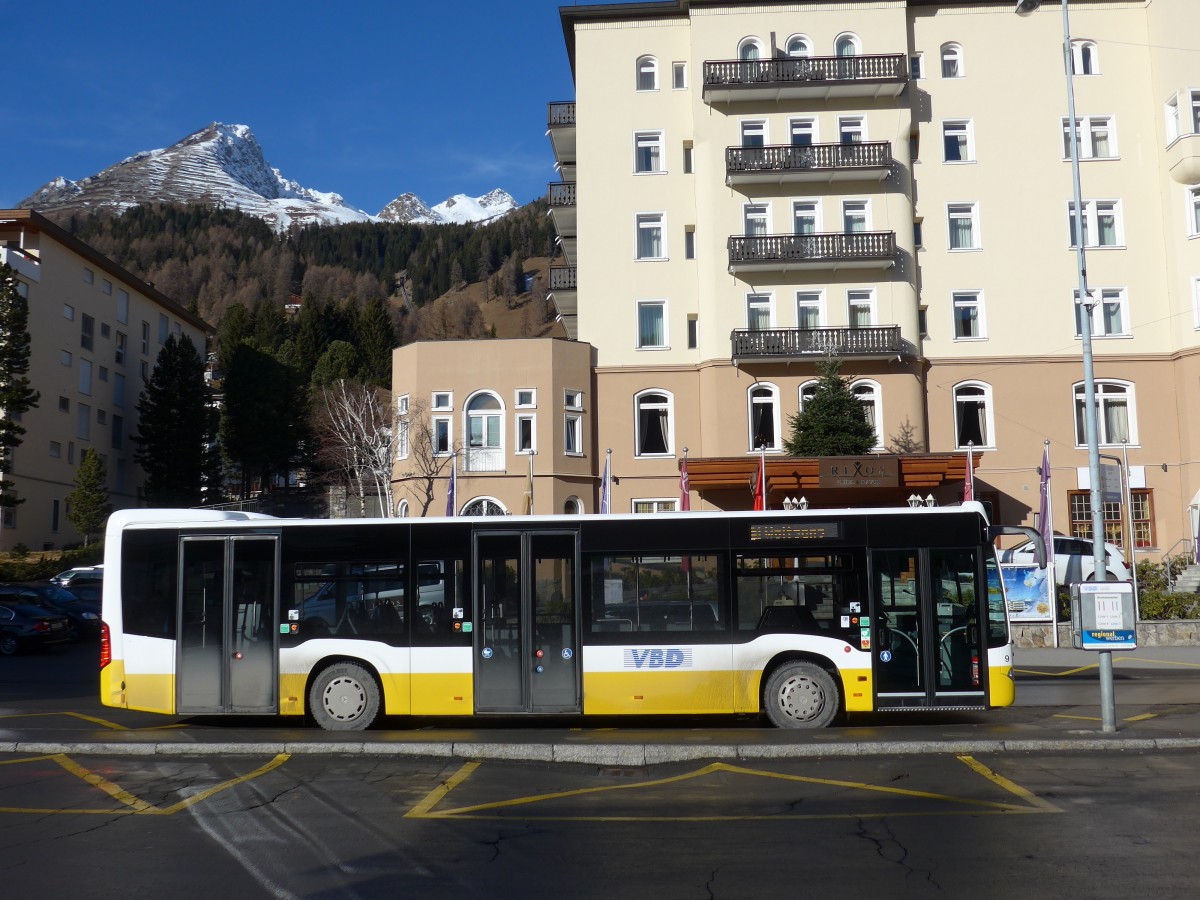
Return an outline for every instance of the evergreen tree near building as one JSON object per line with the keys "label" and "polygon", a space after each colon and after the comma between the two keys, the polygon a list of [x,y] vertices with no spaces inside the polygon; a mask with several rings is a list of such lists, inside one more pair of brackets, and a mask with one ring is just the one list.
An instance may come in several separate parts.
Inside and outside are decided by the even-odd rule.
{"label": "evergreen tree near building", "polygon": [[215,498],[219,482],[219,460],[215,448],[215,413],[209,406],[209,391],[204,379],[204,361],[190,339],[172,334],[159,352],[154,369],[138,401],[139,433],[133,437],[136,447],[134,456],[146,475],[144,490],[149,505],[159,507],[189,507],[201,505],[208,495]]}
{"label": "evergreen tree near building", "polygon": [[13,493],[13,484],[5,479],[12,451],[21,444],[25,430],[18,422],[20,416],[37,405],[40,397],[39,393],[31,388],[27,376],[31,341],[28,329],[28,306],[26,298],[20,294],[14,270],[8,264],[0,265],[0,507],[13,507],[23,501]]}
{"label": "evergreen tree near building", "polygon": [[813,457],[864,454],[876,445],[876,435],[873,426],[868,422],[861,402],[850,388],[850,379],[839,376],[840,362],[831,357],[818,365],[819,382],[814,393],[804,401],[803,408],[789,419],[790,436],[783,444],[788,455],[800,457]]}
{"label": "evergreen tree near building", "polygon": [[391,384],[392,353],[397,344],[397,337],[386,305],[383,300],[376,299],[366,304],[357,320],[357,345],[361,354],[361,365],[358,379],[368,385],[390,389]]}
{"label": "evergreen tree near building", "polygon": [[84,538],[84,545],[89,546],[92,536],[101,532],[112,509],[107,489],[107,471],[99,453],[89,447],[83,451],[76,475],[74,488],[66,497],[67,519]]}
{"label": "evergreen tree near building", "polygon": [[344,341],[337,340],[332,342],[318,360],[311,376],[311,384],[315,387],[329,386],[340,380],[351,381],[361,365],[360,355],[354,345]]}

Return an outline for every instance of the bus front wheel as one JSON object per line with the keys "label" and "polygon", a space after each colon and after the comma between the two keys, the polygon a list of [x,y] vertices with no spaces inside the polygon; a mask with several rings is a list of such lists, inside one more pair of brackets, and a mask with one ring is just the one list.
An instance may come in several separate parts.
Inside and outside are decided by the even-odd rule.
{"label": "bus front wheel", "polygon": [[325,730],[338,731],[365,730],[372,722],[378,713],[380,705],[380,695],[378,685],[370,673],[363,667],[352,663],[337,663],[326,668],[314,679],[309,694],[309,707],[316,723]]}
{"label": "bus front wheel", "polygon": [[840,711],[839,689],[835,681],[821,666],[808,662],[790,662],[774,670],[768,679],[764,693],[764,707],[768,718],[773,725],[782,728],[820,728],[829,725]]}

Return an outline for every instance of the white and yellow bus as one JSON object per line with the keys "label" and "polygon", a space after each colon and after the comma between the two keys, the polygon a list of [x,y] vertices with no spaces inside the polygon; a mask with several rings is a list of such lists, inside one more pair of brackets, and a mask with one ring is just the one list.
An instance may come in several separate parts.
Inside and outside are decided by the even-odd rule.
{"label": "white and yellow bus", "polygon": [[378,716],[763,714],[778,727],[824,727],[844,713],[941,709],[981,710],[1013,703],[1012,646],[993,540],[998,533],[1037,534],[1030,529],[990,527],[980,504],[950,508],[375,520],[299,520],[199,510],[134,510],[115,513],[109,521],[105,557],[101,698],[106,705],[178,715],[247,714],[307,715],[328,730],[366,729]]}

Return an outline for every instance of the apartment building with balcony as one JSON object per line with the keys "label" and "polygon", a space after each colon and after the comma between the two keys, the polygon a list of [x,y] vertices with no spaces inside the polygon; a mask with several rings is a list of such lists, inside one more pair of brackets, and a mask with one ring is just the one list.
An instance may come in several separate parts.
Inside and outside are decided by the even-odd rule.
{"label": "apartment building with balcony", "polygon": [[16,273],[19,291],[26,297],[29,309],[30,359],[28,376],[32,387],[41,394],[39,404],[20,418],[26,433],[4,473],[23,503],[3,510],[0,548],[7,550],[20,543],[33,550],[56,549],[82,541],[67,518],[66,496],[74,489],[77,467],[86,449],[99,452],[107,468],[109,497],[115,509],[138,506],[144,478],[135,458],[133,437],[138,431],[137,399],[155,364],[159,350],[171,334],[188,338],[202,351],[211,327],[179,305],[38,213],[30,210],[0,210],[0,263],[7,263]]}
{"label": "apartment building with balcony", "polygon": [[943,504],[961,497],[963,458],[973,448],[977,495],[992,500],[1004,522],[1033,522],[1044,441],[1050,441],[1056,530],[1085,535],[1090,527],[1079,316],[1091,314],[1102,454],[1128,460],[1133,503],[1105,510],[1111,537],[1134,542],[1142,554],[1174,552],[1195,534],[1200,429],[1190,403],[1200,379],[1200,7],[1166,0],[1071,0],[1072,51],[1090,298],[1079,304],[1061,19],[1057,2],[1019,18],[1010,2],[668,0],[559,9],[576,97],[549,104],[548,129],[560,176],[548,190],[563,257],[551,274],[551,292],[570,336],[594,348],[593,476],[613,448],[613,509],[674,508],[685,447],[692,481],[691,507],[749,508],[748,476],[765,452],[773,507],[800,492],[812,507],[853,504],[854,495],[825,489],[813,472],[781,453],[789,417],[802,407],[822,357],[838,357],[875,428],[881,457],[907,431],[927,453],[899,458],[900,483],[874,498],[902,502],[922,458],[930,495]]}

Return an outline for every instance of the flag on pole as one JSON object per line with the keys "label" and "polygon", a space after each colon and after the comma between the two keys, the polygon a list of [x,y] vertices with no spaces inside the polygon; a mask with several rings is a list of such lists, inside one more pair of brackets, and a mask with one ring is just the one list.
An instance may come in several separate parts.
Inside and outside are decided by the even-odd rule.
{"label": "flag on pole", "polygon": [[606,450],[606,461],[603,473],[601,486],[600,511],[601,515],[611,513],[611,449]]}
{"label": "flag on pole", "polygon": [[1047,570],[1051,575],[1051,582],[1055,571],[1053,534],[1054,536],[1052,505],[1050,463],[1048,453],[1049,441],[1045,441],[1044,452],[1041,468],[1040,490],[1039,530],[1045,544]]}
{"label": "flag on pole", "polygon": [[445,516],[450,517],[454,517],[456,513],[457,473],[457,460],[451,455],[451,470],[448,487]]}
{"label": "flag on pole", "polygon": [[524,515],[533,515],[534,509],[534,487],[533,458],[534,454],[530,451],[529,456],[529,473],[527,490],[524,499]]}
{"label": "flag on pole", "polygon": [[973,442],[968,442],[967,449],[966,469],[964,478],[963,501],[970,501],[975,499],[974,486]]}
{"label": "flag on pole", "polygon": [[687,448],[685,447],[680,473],[680,511],[690,511],[690,483],[687,465]]}
{"label": "flag on pole", "polygon": [[761,511],[766,509],[765,468],[765,452],[760,451],[760,457],[758,471],[755,479],[754,496],[754,510]]}

